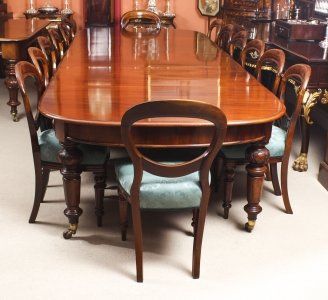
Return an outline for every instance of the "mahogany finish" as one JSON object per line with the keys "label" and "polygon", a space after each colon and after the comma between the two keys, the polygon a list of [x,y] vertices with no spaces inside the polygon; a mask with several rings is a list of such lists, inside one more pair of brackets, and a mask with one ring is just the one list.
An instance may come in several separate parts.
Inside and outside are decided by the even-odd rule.
{"label": "mahogany finish", "polygon": [[[285,55],[283,51],[279,49],[270,49],[265,52],[258,61],[256,69],[257,79],[261,82],[275,94],[277,93],[281,77],[285,64]],[[268,71],[273,74],[273,80],[267,80],[263,74],[264,71]]]}
{"label": "mahogany finish", "polygon": [[160,17],[156,14],[150,11],[146,10],[132,10],[134,11],[129,11],[124,14],[121,19],[121,27],[125,30],[134,32],[139,29],[139,28],[144,30],[145,32],[152,31],[156,31],[160,30],[161,26],[161,21]]}
{"label": "mahogany finish", "polygon": [[39,48],[33,47],[28,48],[28,52],[32,62],[34,65],[39,75],[42,80],[44,87],[47,87],[49,83],[49,77],[50,79],[49,72],[49,67],[47,59],[43,52]]}
{"label": "mahogany finish", "polygon": [[49,38],[50,37],[40,36],[37,39],[38,44],[40,48],[46,57],[48,62],[50,76],[52,76],[55,72],[57,68],[57,57],[55,49],[52,43]]}
{"label": "mahogany finish", "polygon": [[241,65],[247,70],[252,72],[250,73],[254,74],[252,71],[254,70],[255,71],[258,60],[260,59],[263,54],[265,49],[265,45],[263,41],[261,40],[255,39],[248,42],[245,47],[241,54]]}
{"label": "mahogany finish", "polygon": [[[29,93],[27,91],[25,82],[28,78],[32,78],[34,80],[38,97],[38,102],[45,89],[44,81],[42,79],[38,70],[30,63],[23,61],[16,64],[15,71],[18,83],[23,100],[28,126],[30,135],[32,150],[35,172],[35,194],[33,208],[29,219],[29,223],[35,223],[36,218],[39,210],[40,205],[43,201],[46,191],[51,170],[61,170],[61,164],[59,163],[48,162],[41,159],[41,155],[40,146],[38,140],[38,130],[46,130],[45,125],[47,125],[49,120],[37,111],[36,115],[34,118],[30,103]],[[95,179],[95,202],[96,200],[95,210],[98,226],[102,225],[103,206],[104,190],[106,186],[106,162],[101,165],[83,165],[78,172],[86,171],[94,173]],[[65,238],[69,238],[76,230],[74,226],[73,226],[65,233],[70,236],[65,236]],[[75,160],[67,154],[69,153],[58,153],[64,156],[66,160],[70,162]],[[45,74],[49,73],[47,63],[43,64]],[[82,210],[78,207],[77,212],[82,213]],[[43,54],[39,49],[35,48],[34,49],[39,50],[41,54]],[[32,50],[30,53],[36,52]],[[78,154],[80,150],[76,150]]]}
{"label": "mahogany finish", "polygon": [[112,16],[111,9],[111,2],[113,1],[107,0],[85,0],[86,2],[86,12],[87,16],[86,25],[89,26],[106,26],[110,25],[111,21],[111,14]]}
{"label": "mahogany finish", "polygon": [[64,39],[59,32],[59,30],[54,28],[51,28],[48,30],[50,38],[55,50],[56,56],[57,61],[61,61],[64,55],[64,51],[66,50],[64,44]]}
{"label": "mahogany finish", "polygon": [[234,27],[232,24],[228,24],[224,26],[223,26],[218,34],[217,41],[218,46],[226,52],[229,53],[229,45],[232,37],[234,33]]}
{"label": "mahogany finish", "polygon": [[218,36],[224,23],[222,19],[216,19],[210,23],[208,30],[207,36],[211,39],[213,30],[215,30],[215,37],[214,41],[217,45],[218,40]]}
{"label": "mahogany finish", "polygon": [[[74,146],[72,141],[111,146],[123,146],[120,133],[121,118],[126,111],[137,104],[153,100],[174,99],[199,100],[218,107],[225,113],[228,121],[228,130],[224,144],[235,144],[251,142],[258,142],[252,152],[255,158],[250,170],[257,166],[258,149],[262,149],[270,138],[272,122],[281,117],[285,110],[284,106],[270,91],[265,88],[226,53],[205,37],[202,43],[202,51],[198,51],[197,38],[200,33],[180,30],[163,30],[157,35],[146,36],[132,35],[123,35],[120,31],[107,28],[91,28],[82,31],[77,35],[62,61],[58,70],[52,79],[40,102],[40,111],[45,115],[54,119],[57,137],[74,156]],[[166,147],[170,145],[177,147],[198,147],[208,145],[213,128],[210,123],[200,120],[193,120],[177,118],[149,120],[139,121],[134,128],[136,143],[147,147]],[[259,205],[261,190],[261,176],[256,176],[257,182],[250,180],[248,203],[246,209],[250,221],[254,222],[260,210]],[[64,160],[64,167],[67,172],[63,173],[65,185],[72,191],[80,188],[72,178],[78,178],[78,160],[67,168]],[[76,210],[80,200],[78,191],[66,195],[70,220],[76,221],[78,214]],[[253,173],[249,172],[249,177],[254,178]],[[251,187],[259,184],[259,189]]]}
{"label": "mahogany finish", "polygon": [[[127,200],[130,204],[132,209],[132,215],[135,238],[135,244],[137,275],[137,282],[143,282],[143,249],[142,232],[139,195],[144,171],[148,172],[157,176],[166,177],[180,177],[199,171],[199,185],[201,186],[202,194],[199,207],[194,208],[194,212],[193,225],[195,234],[194,237],[192,272],[193,278],[199,278],[201,250],[205,221],[210,195],[209,174],[211,166],[219,151],[223,143],[225,137],[227,126],[227,121],[225,116],[219,108],[205,103],[187,100],[169,100],[165,101],[151,101],[140,104],[132,108],[125,113],[122,119],[121,133],[122,139],[132,161],[134,170],[134,175],[133,184],[129,195],[120,185],[119,189],[121,214],[121,222],[127,225]],[[205,120],[211,123],[214,128],[209,147],[200,155],[190,161],[168,165],[157,162],[141,153],[137,148],[135,144],[132,132],[133,126],[137,121],[152,118],[160,118],[167,117],[201,119]],[[126,237],[126,226],[123,226],[122,235],[124,241]]]}
{"label": "mahogany finish", "polygon": [[[309,79],[311,74],[311,70],[310,66],[303,64],[296,64],[288,69],[283,76],[279,88],[278,95],[288,108],[283,118],[276,123],[276,125],[287,131],[284,154],[280,157],[271,157],[268,161],[275,195],[282,195],[286,213],[293,214],[289,199],[287,180],[289,159],[291,151],[296,124],[301,112],[302,103]],[[224,218],[228,218],[230,207],[231,209],[232,190],[234,181],[235,169],[238,164],[244,164],[251,158],[246,156],[246,160],[242,159],[240,160],[225,158],[225,194],[223,203],[224,213]],[[292,99],[290,92],[286,88],[288,83],[294,91],[297,86],[297,91],[295,99]],[[281,163],[281,191],[277,172],[277,163]],[[269,166],[262,165],[263,171]]]}
{"label": "mahogany finish", "polygon": [[232,36],[232,38],[229,44],[229,52],[230,56],[234,58],[236,61],[240,63],[241,59],[241,54],[246,45],[247,41],[247,37],[248,35],[246,31],[247,30],[240,30]]}
{"label": "mahogany finish", "polygon": [[49,21],[43,20],[10,19],[5,22],[1,22],[0,27],[0,41],[2,56],[6,64],[6,69],[5,71],[6,75],[5,84],[9,92],[9,100],[7,103],[11,108],[10,112],[14,121],[18,121],[17,112],[17,107],[21,104],[18,100],[18,87],[14,69],[16,62],[27,59],[27,49],[34,41],[37,36],[46,32],[46,27],[49,23]]}

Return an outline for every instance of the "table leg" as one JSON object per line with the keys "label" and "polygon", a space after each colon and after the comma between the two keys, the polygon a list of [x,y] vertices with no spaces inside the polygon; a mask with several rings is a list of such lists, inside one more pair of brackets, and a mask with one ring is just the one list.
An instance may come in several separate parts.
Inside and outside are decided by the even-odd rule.
{"label": "table leg", "polygon": [[6,62],[6,69],[5,71],[6,75],[5,84],[9,92],[9,100],[7,103],[11,108],[10,112],[12,116],[14,122],[18,122],[17,111],[17,106],[21,105],[20,104],[18,100],[18,91],[19,89],[17,81],[15,74],[15,67],[16,61],[14,60],[9,60],[7,61]]}
{"label": "table leg", "polygon": [[266,171],[266,165],[268,161],[269,156],[269,152],[264,145],[251,145],[246,151],[246,157],[249,163],[246,167],[247,173],[247,198],[248,204],[244,208],[248,215],[248,221],[245,225],[245,229],[250,233],[253,229],[258,215],[262,210],[261,206],[259,205],[262,192],[263,183],[264,179],[264,175]]}
{"label": "table leg", "polygon": [[63,174],[63,181],[65,196],[66,203],[67,207],[64,211],[65,216],[69,219],[69,226],[67,230],[62,234],[65,239],[70,239],[72,235],[76,233],[78,225],[79,218],[82,213],[82,210],[79,206],[80,201],[81,173],[81,169],[80,164],[82,160],[82,155],[81,151],[77,148],[75,143],[70,141],[66,139],[62,144],[63,149],[59,153],[59,158],[63,165],[61,171],[62,176]]}

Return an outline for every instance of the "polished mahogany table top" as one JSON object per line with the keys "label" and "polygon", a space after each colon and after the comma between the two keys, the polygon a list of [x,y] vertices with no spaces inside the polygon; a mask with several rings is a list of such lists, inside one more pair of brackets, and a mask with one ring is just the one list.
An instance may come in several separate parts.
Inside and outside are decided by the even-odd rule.
{"label": "polished mahogany table top", "polygon": [[[78,34],[60,65],[59,70],[52,79],[40,102],[39,108],[42,113],[55,119],[71,123],[106,125],[120,125],[121,118],[127,109],[139,103],[146,101],[166,99],[186,99],[203,101],[219,107],[226,113],[229,126],[248,124],[256,124],[272,122],[282,116],[285,109],[283,104],[269,91],[224,52],[219,49],[202,34],[191,31],[164,29],[157,35],[141,36],[124,34],[119,30],[115,31],[109,28],[84,29]],[[187,126],[200,126],[204,121],[187,120],[177,119],[161,120],[155,119],[142,122],[150,126],[163,124],[175,126],[182,123]]]}
{"label": "polished mahogany table top", "polygon": [[28,39],[32,37],[46,27],[50,22],[46,20],[31,19],[27,20],[24,17],[19,19],[10,19],[4,22],[0,22],[0,42],[13,41],[23,41]]}

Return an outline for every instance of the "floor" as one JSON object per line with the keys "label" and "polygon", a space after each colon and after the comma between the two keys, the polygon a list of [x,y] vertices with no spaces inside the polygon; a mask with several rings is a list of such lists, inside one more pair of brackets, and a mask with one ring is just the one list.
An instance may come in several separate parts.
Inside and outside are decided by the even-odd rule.
{"label": "floor", "polygon": [[[0,181],[2,185],[0,192],[0,299],[132,299],[175,299],[179,298],[194,299],[328,299],[328,221],[328,193],[317,181],[319,162],[323,156],[324,134],[319,128],[312,128],[313,136],[310,151],[310,165],[307,173],[297,173],[290,169],[289,186],[294,215],[285,215],[281,197],[274,196],[270,182],[265,182],[262,205],[263,210],[251,235],[242,229],[247,216],[243,210],[245,203],[245,173],[242,168],[238,172],[234,193],[233,205],[229,220],[221,218],[222,208],[216,204],[222,197],[222,193],[214,194],[210,206],[204,236],[200,279],[194,280],[191,275],[192,238],[190,234],[191,212],[143,213],[144,241],[144,284],[135,282],[135,264],[132,229],[129,229],[128,241],[122,243],[119,233],[117,200],[113,197],[106,198],[105,205],[104,227],[97,229],[94,211],[93,177],[83,173],[83,181],[81,206],[84,210],[77,235],[72,240],[63,240],[62,233],[68,223],[63,214],[65,206],[61,177],[58,172],[52,173],[45,203],[41,205],[36,225],[27,223],[32,205],[34,189],[34,171],[26,119],[21,115],[18,124],[11,121],[6,101],[8,95],[0,81],[0,121],[1,135],[0,162],[1,166]],[[292,157],[294,158],[299,149],[300,139],[297,135]]]}

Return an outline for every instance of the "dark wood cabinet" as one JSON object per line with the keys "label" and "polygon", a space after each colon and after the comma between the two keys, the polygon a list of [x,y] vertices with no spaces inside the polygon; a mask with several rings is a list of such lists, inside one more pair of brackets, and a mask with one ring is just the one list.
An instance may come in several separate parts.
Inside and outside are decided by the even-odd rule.
{"label": "dark wood cabinet", "polygon": [[113,16],[112,18],[113,13],[112,4],[113,1],[109,0],[86,0],[87,13],[86,26],[110,26],[113,21]]}

